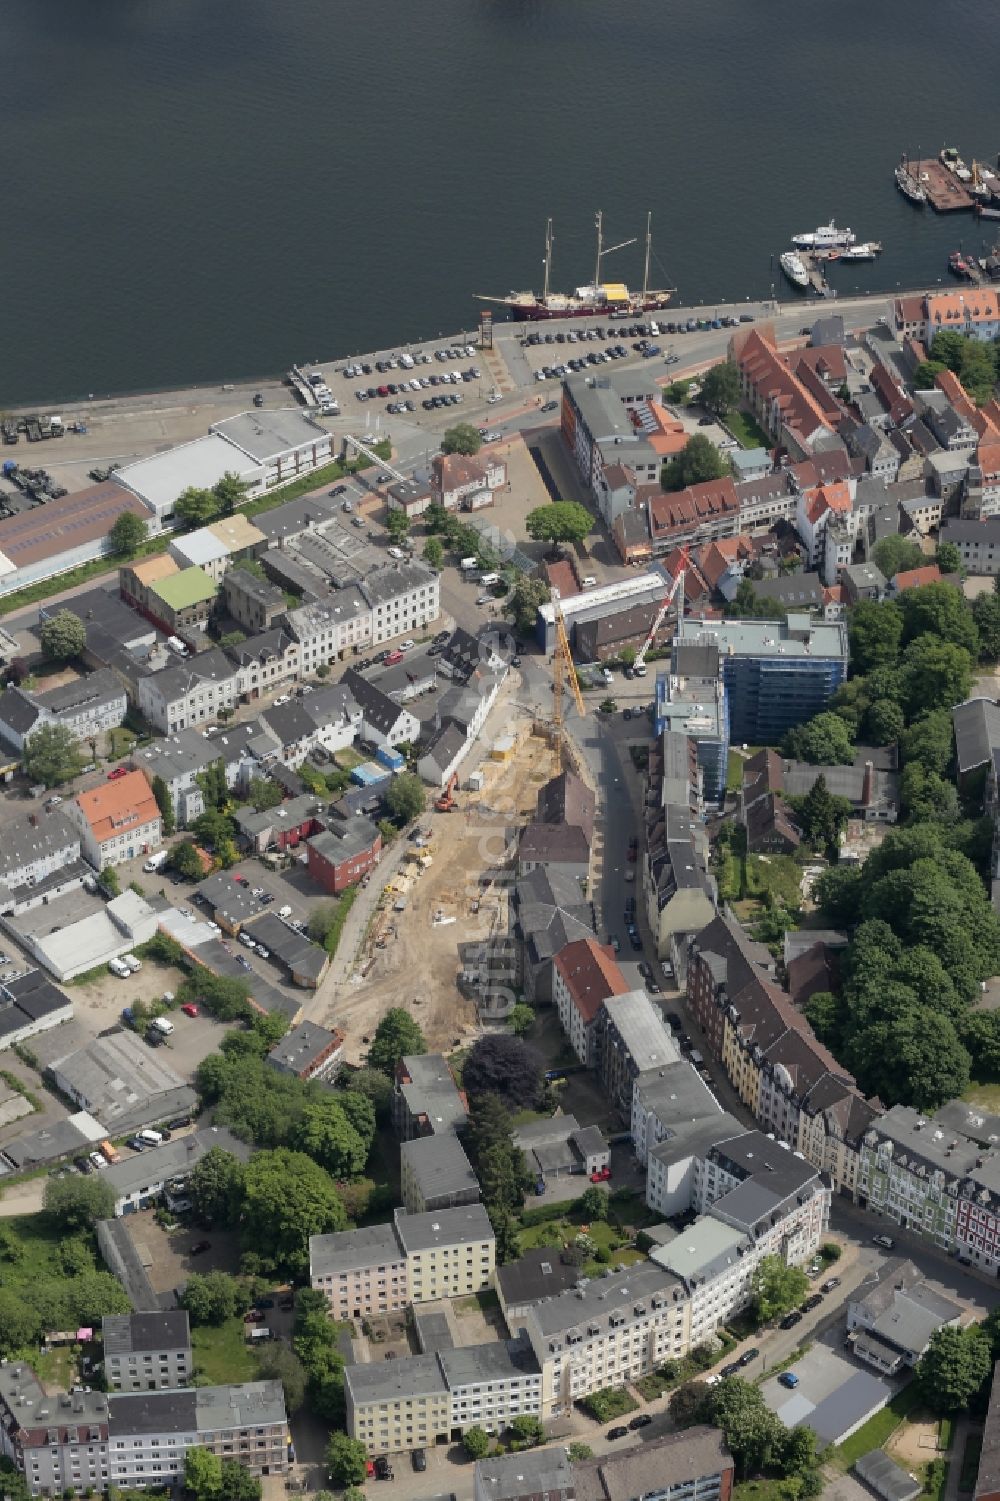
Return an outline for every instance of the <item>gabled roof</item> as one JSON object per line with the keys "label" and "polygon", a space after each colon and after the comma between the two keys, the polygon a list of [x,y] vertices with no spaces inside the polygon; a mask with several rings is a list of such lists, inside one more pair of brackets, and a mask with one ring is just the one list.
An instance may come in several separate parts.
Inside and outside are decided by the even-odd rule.
{"label": "gabled roof", "polygon": [[144,827],[159,818],[159,809],[145,776],[139,771],[129,771],[125,776],[101,784],[92,790],[79,793],[76,802],[87,823],[96,842],[102,843],[129,830]]}
{"label": "gabled roof", "polygon": [[343,675],[341,681],[363,713],[365,721],[384,734],[389,732],[398,722],[403,713],[408,712],[382,691],[379,687],[353,668],[349,668]]}
{"label": "gabled roof", "polygon": [[992,758],[993,750],[1000,745],[1000,706],[991,699],[976,697],[957,705],[952,710],[959,774],[964,774],[989,763]]}
{"label": "gabled roof", "polygon": [[602,945],[595,939],[588,938],[568,944],[555,958],[554,967],[564,982],[572,1002],[586,1025],[595,1020],[607,997],[626,994],[630,988],[616,961],[611,945]]}

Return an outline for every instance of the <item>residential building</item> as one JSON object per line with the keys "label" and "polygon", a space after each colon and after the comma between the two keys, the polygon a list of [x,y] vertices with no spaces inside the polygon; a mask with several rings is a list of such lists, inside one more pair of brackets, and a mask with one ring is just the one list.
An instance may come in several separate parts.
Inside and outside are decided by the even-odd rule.
{"label": "residential building", "polygon": [[218,585],[231,565],[245,557],[252,557],[264,550],[267,542],[263,534],[241,511],[199,529],[173,537],[169,546],[169,554],[181,568],[199,565]]}
{"label": "residential building", "polygon": [[[1000,1378],[995,1365],[986,1418],[973,1501],[1000,1501]],[[476,1501],[481,1501],[477,1493]],[[557,1501],[565,1501],[561,1496]]]}
{"label": "residential building", "polygon": [[593,1125],[581,1128],[574,1115],[558,1115],[549,1119],[517,1127],[514,1132],[514,1143],[524,1154],[528,1170],[534,1176],[536,1185],[560,1178],[581,1174],[587,1177],[608,1167],[610,1156],[608,1144],[599,1128]]}
{"label": "residential building", "polygon": [[541,1501],[544,1496],[550,1501],[574,1501],[576,1494],[576,1468],[570,1463],[566,1448],[553,1447],[479,1460],[475,1464],[473,1501]]}
{"label": "residential building", "polygon": [[982,520],[962,520],[949,518],[943,521],[940,536],[941,543],[950,542],[957,546],[961,557],[962,566],[972,575],[995,575],[1000,572],[1000,516]]}
{"label": "residential building", "polygon": [[563,439],[583,481],[600,508],[606,490],[611,486],[604,480],[608,467],[623,465],[638,484],[653,484],[658,481],[662,458],[632,416],[656,401],[660,391],[645,372],[628,370],[598,377],[572,376],[563,382],[560,426]]}
{"label": "residential building", "polygon": [[735,918],[727,912],[716,917],[690,944],[688,964],[688,1002],[696,1023],[705,1035],[710,1052],[719,1060],[723,1057],[725,1041],[725,1011],[731,1000],[739,996],[749,984],[773,975],[774,961],[767,948],[749,939]]}
{"label": "residential building", "polygon": [[770,328],[754,328],[732,337],[730,355],[737,365],[742,393],[762,427],[775,442],[785,447],[792,457],[798,459],[808,458],[814,450],[820,450],[835,436],[828,414],[828,405],[812,387],[808,389],[800,374],[794,373],[791,367],[797,351],[786,357],[778,352]]}
{"label": "residential building", "polygon": [[339,1070],[345,1038],[337,1029],[331,1030],[310,1021],[302,1021],[288,1031],[268,1053],[266,1062],[280,1073],[290,1074],[302,1080],[332,1080]]}
{"label": "residential building", "polygon": [[821,775],[832,795],[845,798],[851,805],[852,814],[868,822],[896,823],[899,807],[899,780],[895,747],[858,746],[853,765],[820,765],[783,759],[773,750],[763,749],[743,762],[738,818],[750,830],[753,824],[752,813],[757,803],[769,795],[779,798],[807,796]]}
{"label": "residential building", "polygon": [[283,591],[271,582],[246,569],[233,568],[226,571],[222,586],[222,596],[226,610],[235,622],[251,635],[269,631],[286,611],[287,604]]}
{"label": "residential building", "polygon": [[638,1075],[633,1084],[630,1130],[633,1151],[640,1165],[645,1166],[653,1148],[664,1140],[676,1138],[679,1132],[704,1120],[718,1122],[724,1118],[722,1108],[709,1087],[688,1060],[684,1059],[656,1067]]}
{"label": "residential building", "polygon": [[154,603],[152,592],[153,586],[162,579],[176,576],[180,571],[178,564],[168,553],[159,553],[151,557],[133,561],[120,567],[118,573],[120,595],[124,603],[147,618],[152,618]]}
{"label": "residential building", "polygon": [[[1000,1253],[995,1236],[996,1216],[973,1202],[976,1189],[986,1185],[975,1183],[976,1170],[994,1176],[997,1165],[992,1158],[985,1158],[980,1145],[929,1120],[910,1107],[896,1106],[872,1121],[861,1145],[857,1192],[860,1203],[914,1233],[925,1236],[941,1250],[950,1251],[959,1244],[959,1211],[962,1207],[963,1243],[972,1239],[981,1264],[993,1269],[1000,1264]],[[961,1186],[969,1180],[970,1197],[962,1197]]]}
{"label": "residential building", "polygon": [[335,820],[325,812],[322,800],[315,793],[305,792],[259,813],[249,807],[237,810],[235,821],[240,841],[254,853],[261,854],[272,849],[282,853],[294,849],[322,831],[327,823]]}
{"label": "residential building", "polygon": [[[707,841],[703,823],[696,814],[700,802],[693,779],[693,745],[687,736],[667,732],[661,739],[662,757],[650,757],[648,769],[650,795],[646,802],[645,846],[640,866],[646,915],[655,940],[657,957],[670,962],[679,976],[684,974],[688,938],[712,920],[716,905],[716,886],[707,869]],[[683,801],[666,803],[664,797],[677,795],[668,784],[677,781]]]}
{"label": "residential building", "polygon": [[[150,1207],[159,1201],[164,1194],[182,1197],[188,1174],[214,1146],[229,1152],[244,1162],[249,1161],[250,1149],[223,1127],[205,1127],[189,1134],[125,1157],[108,1167],[102,1175],[115,1196],[115,1216],[119,1217]],[[166,1108],[137,1120],[127,1110],[121,1113],[122,1124],[133,1119],[135,1128],[170,1118],[174,1107],[168,1098],[162,1102]],[[120,1128],[116,1119],[109,1111],[100,1112],[109,1123],[109,1134],[117,1135]],[[189,1111],[193,1108],[194,1100],[181,1098],[180,1108]]]}
{"label": "residential building", "polygon": [[[656,1141],[649,1149],[646,1160],[647,1172],[645,1194],[646,1203],[654,1212],[670,1219],[688,1214],[694,1202],[697,1176],[703,1170],[706,1154],[721,1141],[731,1139],[742,1131],[741,1123],[717,1106],[714,1111],[687,1118],[673,1113],[673,1107],[661,1108],[663,1113],[650,1123],[656,1128]],[[693,1078],[698,1079],[691,1064],[675,1065],[675,1070],[684,1067]],[[718,1237],[718,1232],[708,1227],[703,1234]]]}
{"label": "residential building", "polygon": [[134,1392],[183,1387],[191,1380],[193,1368],[188,1312],[182,1309],[105,1316],[102,1325],[106,1377],[109,1390]]}
{"label": "residential building", "polygon": [[352,668],[346,671],[341,680],[343,686],[347,689],[362,715],[360,730],[361,736],[379,746],[390,748],[403,742],[415,743],[419,740],[421,731],[420,721],[407,709],[388,696],[377,684]]}
{"label": "residential building", "polygon": [[598,1279],[582,1280],[578,1287],[532,1306],[523,1317],[523,1325],[542,1371],[541,1417],[545,1420],[569,1414],[574,1402],[603,1387],[623,1385],[686,1353],[690,1347],[690,1306],[682,1280],[650,1260]]}
{"label": "residential building", "polygon": [[507,485],[507,466],[498,454],[485,452],[472,457],[459,454],[439,454],[431,462],[431,492],[433,501],[449,510],[474,510],[494,503],[494,493]]}
{"label": "residential building", "polygon": [[1000,748],[1000,706],[992,699],[980,696],[971,698],[953,708],[952,713],[956,751],[957,779],[959,788],[964,791],[970,791],[973,778],[983,779],[992,765],[995,751]]}
{"label": "residential building", "polygon": [[378,826],[362,814],[344,819],[331,819],[323,831],[312,836],[307,843],[309,878],[330,895],[338,895],[349,887],[356,884],[378,865],[381,856],[382,838]]}
{"label": "residential building", "polygon": [[847,1311],[848,1342],[856,1358],[885,1375],[895,1376],[905,1369],[915,1369],[937,1330],[959,1325],[963,1317],[963,1307],[931,1288],[913,1262],[894,1257],[869,1276],[849,1299]]}
{"label": "residential building", "polygon": [[560,1251],[550,1247],[527,1250],[518,1259],[496,1268],[495,1284],[500,1309],[509,1330],[520,1327],[524,1316],[531,1306],[574,1288],[580,1279],[580,1269],[567,1260],[563,1260]]}
{"label": "residential building", "polygon": [[654,555],[662,555],[677,547],[694,545],[724,538],[735,538],[741,531],[741,509],[734,482],[730,475],[719,479],[696,484],[677,492],[661,492],[652,496],[647,509],[650,536]]}
{"label": "residential building", "polygon": [[388,641],[410,633],[417,633],[437,620],[440,613],[440,575],[419,560],[393,563],[367,572],[362,583],[363,591],[371,606],[372,619],[371,642],[376,647]]}
{"label": "residential building", "polygon": [[453,1133],[440,1133],[403,1142],[400,1150],[402,1203],[409,1214],[417,1214],[478,1203],[480,1196],[479,1184],[465,1151]]}
{"label": "residential building", "polygon": [[197,777],[211,766],[221,763],[228,787],[234,789],[254,775],[261,775],[265,766],[277,757],[279,746],[258,720],[228,727],[214,738],[193,729],[184,729],[169,737],[144,743],[133,748],[130,758],[132,768],[143,772],[150,784],[157,776],[165,783],[178,827],[186,828],[205,810],[204,797]]}
{"label": "residential building", "polygon": [[158,849],[161,843],[161,820],[158,806],[146,779],[139,771],[129,771],[125,776],[106,782],[67,801],[64,805],[65,816],[79,833],[82,855],[99,872]]}
{"label": "residential building", "polygon": [[655,1438],[634,1448],[611,1452],[574,1465],[575,1501],[730,1501],[734,1487],[734,1462],[718,1429],[706,1426],[698,1426]]}
{"label": "residential building", "polygon": [[404,1055],[396,1063],[392,1113],[394,1126],[402,1141],[452,1132],[464,1126],[467,1115],[467,1105],[465,1097],[456,1084],[446,1059],[442,1054]]}
{"label": "residential building", "polygon": [[406,1307],[411,1301],[406,1255],[401,1246],[394,1224],[385,1223],[332,1234],[310,1236],[310,1286],[324,1293],[332,1317],[339,1321],[380,1316]]}
{"label": "residential building", "polygon": [[194,725],[214,722],[221,711],[233,709],[239,697],[239,669],[219,648],[212,648],[178,664],[140,678],[138,685],[138,701],[141,712],[156,729],[170,735]]}
{"label": "residential building", "polygon": [[[673,787],[669,793],[663,781],[658,800],[661,807],[669,803],[697,808],[702,800],[717,803],[724,794],[727,776],[729,736],[726,690],[718,646],[712,641],[675,641],[670,671],[656,674],[655,725],[657,742],[669,734],[670,747],[663,741],[662,756],[654,752],[649,765],[650,790],[653,801],[657,801],[655,786],[662,778],[671,780]],[[696,768],[681,767],[689,745],[694,747]]]}
{"label": "residential building", "polygon": [[593,1067],[597,1061],[598,1017],[608,997],[625,994],[630,988],[615,959],[613,949],[590,937],[567,943],[552,960],[552,998],[564,1032],[580,1062]]}
{"label": "residential building", "polygon": [[605,998],[597,1023],[597,1064],[598,1076],[611,1104],[630,1121],[634,1081],[640,1074],[678,1061],[681,1054],[671,1030],[663,1020],[661,1014],[644,991],[631,990]]}
{"label": "residential building", "polygon": [[17,912],[80,884],[89,870],[81,861],[81,841],[78,829],[57,809],[20,816],[0,829],[0,913]]}
{"label": "residential building", "polygon": [[217,585],[200,567],[189,567],[166,574],[150,584],[147,592],[148,604],[145,612],[153,622],[171,634],[202,632],[205,628],[217,597]]}
{"label": "residential building", "polygon": [[237,683],[239,693],[244,702],[251,702],[285,683],[298,681],[301,675],[300,646],[283,628],[275,628],[255,635],[242,642],[226,648],[227,654],[238,668]]}
{"label": "residential building", "polygon": [[109,1426],[107,1394],[101,1392],[47,1395],[32,1369],[21,1361],[5,1361],[0,1370],[0,1454],[12,1461],[33,1496],[62,1494],[65,1489],[92,1486],[95,1491],[107,1491],[111,1482],[108,1450]]}
{"label": "residential building", "polygon": [[42,693],[34,693],[9,684],[0,695],[0,738],[20,753],[32,735],[44,725],[59,725],[70,729],[78,741],[85,743],[122,724],[128,708],[127,695],[115,675],[107,670],[99,670]]}
{"label": "residential building", "polygon": [[526,1000],[533,1004],[553,1003],[554,958],[566,945],[594,935],[593,908],[582,895],[578,881],[553,867],[539,866],[517,880],[510,894],[508,911],[511,937],[514,945],[514,966],[511,979],[522,988]]}
{"label": "residential building", "polygon": [[286,626],[300,645],[303,675],[310,675],[320,667],[342,657],[348,652],[370,641],[372,628],[371,608],[360,584],[350,583],[329,595],[286,612],[285,619]]}
{"label": "residential building", "polygon": [[992,343],[1000,336],[1000,293],[993,287],[978,287],[967,291],[953,291],[931,294],[922,300],[922,316],[916,324],[906,315],[911,311],[906,305],[918,299],[899,299],[896,305],[896,329],[912,333],[928,347],[939,328],[953,329],[965,336]]}

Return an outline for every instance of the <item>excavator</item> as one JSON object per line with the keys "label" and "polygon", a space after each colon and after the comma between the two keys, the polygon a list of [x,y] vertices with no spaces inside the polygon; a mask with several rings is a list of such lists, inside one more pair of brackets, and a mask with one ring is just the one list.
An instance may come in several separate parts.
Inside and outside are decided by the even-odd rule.
{"label": "excavator", "polygon": [[458,778],[457,773],[453,773],[441,795],[435,800],[435,809],[440,812],[452,812],[457,805],[453,794],[458,784]]}

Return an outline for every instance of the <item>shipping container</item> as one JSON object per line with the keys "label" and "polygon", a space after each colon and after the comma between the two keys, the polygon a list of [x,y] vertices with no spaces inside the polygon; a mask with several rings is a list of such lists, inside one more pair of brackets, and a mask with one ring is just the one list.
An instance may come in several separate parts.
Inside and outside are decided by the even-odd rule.
{"label": "shipping container", "polygon": [[368,761],[352,769],[351,778],[357,784],[365,787],[376,786],[389,780],[392,773],[384,766],[374,761]]}
{"label": "shipping container", "polygon": [[395,772],[403,770],[405,766],[405,758],[400,752],[388,747],[380,746],[376,751],[376,760],[384,766]]}

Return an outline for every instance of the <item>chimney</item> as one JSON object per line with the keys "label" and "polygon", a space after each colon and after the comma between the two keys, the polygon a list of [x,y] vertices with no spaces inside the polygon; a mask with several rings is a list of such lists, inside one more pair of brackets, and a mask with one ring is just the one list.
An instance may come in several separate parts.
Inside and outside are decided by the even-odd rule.
{"label": "chimney", "polygon": [[867,808],[872,806],[874,790],[874,768],[872,760],[866,760],[865,765],[862,792],[862,805]]}

